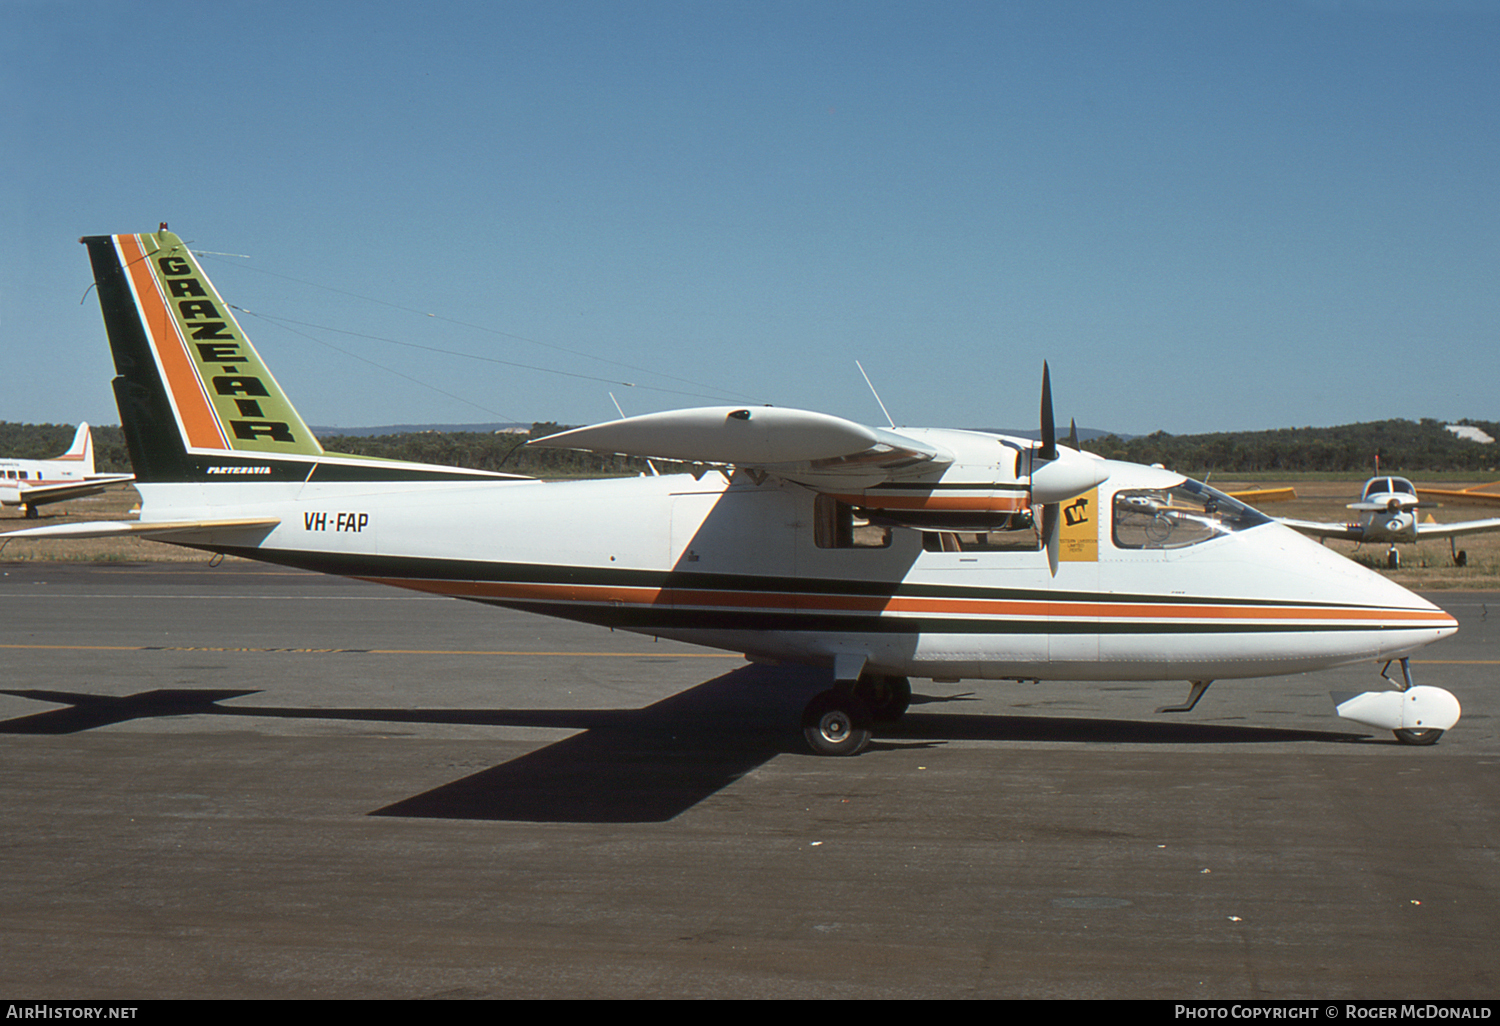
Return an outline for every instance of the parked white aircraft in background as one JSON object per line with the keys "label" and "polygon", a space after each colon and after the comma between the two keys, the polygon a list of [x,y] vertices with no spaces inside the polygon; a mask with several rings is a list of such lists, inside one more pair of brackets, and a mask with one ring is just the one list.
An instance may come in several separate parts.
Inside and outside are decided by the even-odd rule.
{"label": "parked white aircraft in background", "polygon": [[1313,537],[1388,544],[1387,563],[1390,569],[1399,568],[1399,555],[1396,544],[1447,537],[1455,565],[1466,566],[1467,554],[1456,548],[1455,538],[1460,535],[1500,530],[1500,518],[1451,523],[1419,522],[1418,509],[1435,504],[1422,502],[1413,483],[1403,477],[1383,476],[1366,481],[1359,501],[1348,504],[1346,508],[1360,513],[1357,521],[1346,523],[1325,523],[1282,518],[1280,522],[1298,531]]}
{"label": "parked white aircraft in background", "polygon": [[88,423],[80,423],[70,448],[59,457],[46,460],[0,459],[0,504],[7,506],[23,506],[27,518],[35,518],[38,514],[38,508],[43,505],[101,493],[111,485],[127,483],[134,479],[130,474],[96,474],[92,435]]}
{"label": "parked white aircraft in background", "polygon": [[911,696],[909,679],[1189,680],[1189,709],[1214,679],[1281,675],[1352,664],[1402,662],[1398,689],[1334,696],[1339,715],[1428,744],[1460,718],[1458,700],[1441,688],[1412,685],[1407,656],[1458,629],[1454,618],[1428,601],[1319,545],[1219,491],[1169,471],[1095,457],[1058,443],[1044,366],[1040,442],[975,431],[871,428],[825,414],[768,407],[723,407],[650,414],[554,435],[533,443],[697,462],[702,473],[568,482],[343,455],[322,450],[182,241],[164,228],[156,233],[86,238],[118,376],[114,388],[142,499],[140,522],[66,525],[17,531],[7,537],[76,537],[127,534],[746,653],[752,660],[825,666],[833,686],[807,704],[801,725],[808,745],[818,753],[852,755],[866,747],[875,721],[901,717]]}

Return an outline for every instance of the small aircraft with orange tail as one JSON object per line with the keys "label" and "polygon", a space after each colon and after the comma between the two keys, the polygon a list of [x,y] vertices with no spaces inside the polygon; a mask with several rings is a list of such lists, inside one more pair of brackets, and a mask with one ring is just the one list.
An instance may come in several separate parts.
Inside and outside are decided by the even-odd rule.
{"label": "small aircraft with orange tail", "polygon": [[1103,459],[1057,439],[1048,368],[1043,364],[1039,441],[980,431],[911,427],[871,428],[828,414],[766,406],[719,407],[652,413],[552,435],[529,444],[689,461],[699,473],[566,482],[333,453],[315,439],[181,238],[163,228],[158,232],[85,238],[118,376],[113,385],[143,504],[138,522],[61,525],[15,532],[6,537],[59,538],[125,534],[744,653],[752,660],[821,666],[830,686],[806,705],[799,726],[811,751],[854,756],[881,724],[905,714],[913,679],[1185,680],[1190,710],[1215,679],[1276,676],[1362,663],[1403,665],[1395,688],[1334,697],[1339,714],[1413,744],[1430,744],[1460,719],[1459,701],[1443,688],[1413,684],[1407,657],[1458,629],[1443,609],[1205,484],[1163,469]]}

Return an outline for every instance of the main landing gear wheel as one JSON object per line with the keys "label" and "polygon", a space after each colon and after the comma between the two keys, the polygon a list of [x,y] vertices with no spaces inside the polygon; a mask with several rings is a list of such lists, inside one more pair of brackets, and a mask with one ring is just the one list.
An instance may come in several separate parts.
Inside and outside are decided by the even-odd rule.
{"label": "main landing gear wheel", "polygon": [[1415,746],[1428,746],[1436,743],[1443,734],[1444,730],[1433,728],[1408,728],[1393,730],[1394,736],[1402,743]]}
{"label": "main landing gear wheel", "polygon": [[882,675],[868,675],[861,678],[855,689],[856,696],[866,704],[875,722],[893,722],[899,720],[909,708],[912,693],[909,679],[905,677]]}
{"label": "main landing gear wheel", "polygon": [[1400,563],[1400,558],[1398,550],[1393,546],[1388,550],[1387,557],[1387,561],[1388,569],[1395,570],[1399,569]]}
{"label": "main landing gear wheel", "polygon": [[803,733],[808,744],[816,754],[834,756],[853,756],[863,750],[870,741],[872,716],[864,702],[855,695],[837,690],[830,690],[815,696],[805,708],[803,715]]}

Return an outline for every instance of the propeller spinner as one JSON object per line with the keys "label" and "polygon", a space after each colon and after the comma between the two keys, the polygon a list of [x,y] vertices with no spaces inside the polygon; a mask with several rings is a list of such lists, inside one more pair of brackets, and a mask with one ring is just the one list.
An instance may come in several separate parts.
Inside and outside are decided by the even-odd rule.
{"label": "propeller spinner", "polygon": [[1060,504],[1091,489],[1106,479],[1108,474],[1104,461],[1077,451],[1076,421],[1070,425],[1069,447],[1057,444],[1048,364],[1044,361],[1040,416],[1040,444],[1031,451],[1029,473],[1031,502],[1042,506],[1042,532],[1052,574],[1056,575],[1059,558],[1058,524],[1060,519]]}

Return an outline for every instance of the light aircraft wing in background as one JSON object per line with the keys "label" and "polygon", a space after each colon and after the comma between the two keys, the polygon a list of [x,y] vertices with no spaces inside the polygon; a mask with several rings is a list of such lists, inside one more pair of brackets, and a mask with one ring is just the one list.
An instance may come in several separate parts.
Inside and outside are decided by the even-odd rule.
{"label": "light aircraft wing in background", "polygon": [[1417,494],[1421,500],[1449,501],[1482,505],[1500,505],[1500,491],[1494,490],[1500,487],[1500,481],[1465,489],[1438,489],[1421,486],[1417,486]]}
{"label": "light aircraft wing in background", "polygon": [[1253,506],[1257,506],[1269,503],[1292,501],[1298,497],[1294,488],[1289,487],[1277,488],[1256,489],[1233,491],[1227,493],[1232,497]]}

